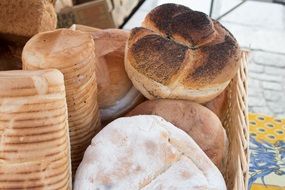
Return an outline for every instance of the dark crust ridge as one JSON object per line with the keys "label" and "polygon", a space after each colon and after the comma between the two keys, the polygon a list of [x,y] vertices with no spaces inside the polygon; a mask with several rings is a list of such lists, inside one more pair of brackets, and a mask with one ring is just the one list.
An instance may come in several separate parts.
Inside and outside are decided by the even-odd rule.
{"label": "dark crust ridge", "polygon": [[[202,65],[196,69],[194,73],[190,73],[187,78],[191,78],[191,79],[200,81],[204,83],[208,83],[215,79],[216,76],[227,66],[229,62],[237,57],[238,52],[238,46],[234,39],[230,36],[226,35],[223,43],[202,47],[199,49],[202,53],[204,55],[208,55],[206,59],[204,59],[204,63],[202,63]],[[230,79],[229,77],[228,80]]]}
{"label": "dark crust ridge", "polygon": [[179,35],[192,44],[192,46],[193,46],[197,45],[200,40],[205,39],[214,33],[213,26],[213,22],[212,22],[210,17],[209,17],[204,13],[196,11],[189,11],[187,12],[179,15],[173,18],[171,22],[171,29],[172,35],[175,34]]}
{"label": "dark crust ridge", "polygon": [[160,36],[155,34],[151,34],[143,37],[136,42],[133,46],[131,46],[129,50],[131,55],[133,56],[135,61],[133,64],[133,66],[138,72],[143,74],[155,81],[160,83],[166,85],[170,83],[172,77],[178,72],[182,65],[185,59],[188,47],[182,45]]}
{"label": "dark crust ridge", "polygon": [[148,29],[141,27],[136,27],[132,29],[130,33],[129,39],[131,39],[139,33],[140,33],[145,30],[149,30]]}
{"label": "dark crust ridge", "polygon": [[169,3],[168,4],[164,4],[153,9],[148,15],[150,19],[156,26],[159,30],[170,36],[169,31],[171,31],[170,24],[172,18],[180,14],[187,12],[192,11],[191,9],[185,6]]}

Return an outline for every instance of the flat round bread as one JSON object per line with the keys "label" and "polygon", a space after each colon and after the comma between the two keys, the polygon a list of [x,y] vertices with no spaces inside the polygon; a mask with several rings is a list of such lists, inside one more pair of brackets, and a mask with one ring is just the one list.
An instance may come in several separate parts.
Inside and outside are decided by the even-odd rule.
{"label": "flat round bread", "polygon": [[74,184],[74,190],[116,190],[137,190],[141,189],[146,190],[165,190],[169,189],[176,190],[196,190],[200,189],[221,190],[225,190],[226,188],[224,180],[220,172],[193,140],[193,139],[184,132],[162,118],[158,116],[146,115],[142,116],[137,116],[120,118],[112,122],[93,138],[92,142],[86,151],[83,159],[77,171]]}

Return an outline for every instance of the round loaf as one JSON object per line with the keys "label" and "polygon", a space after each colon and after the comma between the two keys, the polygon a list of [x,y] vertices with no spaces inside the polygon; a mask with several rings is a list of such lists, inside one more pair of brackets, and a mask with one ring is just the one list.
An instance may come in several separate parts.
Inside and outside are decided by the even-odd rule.
{"label": "round loaf", "polygon": [[226,188],[224,180],[220,172],[193,140],[193,139],[184,132],[162,118],[157,116],[145,115],[147,116],[139,116],[120,118],[110,123],[94,137],[91,144],[86,151],[83,159],[76,173],[74,185],[74,190],[80,190],[85,189],[94,190],[98,189],[119,190],[137,190],[141,189],[148,190],[158,189],[187,190],[209,189],[214,190],[225,190]]}
{"label": "round loaf", "polygon": [[128,112],[127,116],[141,115],[156,115],[160,116],[177,127],[184,131],[193,138],[193,139],[207,155],[220,170],[223,170],[223,162],[225,158],[227,150],[227,137],[224,129],[218,117],[208,109],[201,105],[184,100],[158,99],[160,100],[152,100],[146,101],[139,105],[129,113]]}
{"label": "round loaf", "polygon": [[118,29],[106,29],[104,30],[85,26],[81,25],[73,25],[72,27],[73,29],[91,33],[95,45],[96,65],[96,75],[98,87],[98,102],[101,114],[101,119],[104,123],[115,119],[121,116],[132,109],[135,106],[143,100],[143,95],[139,91],[134,88],[132,83],[127,75],[124,65],[124,57],[127,40],[130,32]]}
{"label": "round loaf", "polygon": [[192,100],[199,103],[203,103],[212,99],[222,92],[234,76],[240,64],[240,49],[235,39],[230,32],[223,27],[219,22],[212,19],[205,14],[201,12],[194,11],[181,5],[171,4],[163,4],[150,12],[144,20],[143,27],[134,28],[131,32],[127,46],[125,65],[126,70],[135,87],[149,99],[162,98],[181,99]]}

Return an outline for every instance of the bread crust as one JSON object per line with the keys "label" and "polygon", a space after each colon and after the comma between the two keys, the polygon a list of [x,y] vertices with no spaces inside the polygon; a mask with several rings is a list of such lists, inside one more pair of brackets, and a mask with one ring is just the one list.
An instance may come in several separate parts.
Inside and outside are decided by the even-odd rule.
{"label": "bread crust", "polygon": [[14,71],[4,71],[0,72],[0,148],[1,161],[0,162],[0,189],[59,189],[72,190],[70,150],[70,144],[68,128],[66,97],[64,83],[64,79],[62,73],[54,69],[49,70],[27,71],[20,70]]}
{"label": "bread crust", "polygon": [[118,29],[99,29],[81,25],[74,25],[70,28],[77,30],[87,32],[91,34],[94,41],[95,47],[96,63],[95,61],[96,71],[96,75],[98,87],[98,103],[100,108],[101,118],[104,123],[106,123],[121,116],[127,112],[144,99],[143,95],[139,91],[134,88],[132,83],[129,78],[125,70],[124,61],[126,43],[129,36],[129,32],[124,30]]}
{"label": "bread crust", "polygon": [[54,8],[53,4],[48,0],[1,0],[0,7],[0,38],[19,43],[19,41],[24,45],[29,38],[38,33],[41,32],[53,30],[56,28],[57,22],[57,17]]}
{"label": "bread crust", "polygon": [[[219,22],[212,19],[205,14],[200,12],[194,11],[184,6],[172,4],[164,4],[151,11],[146,17],[143,23],[143,27],[134,28],[131,32],[128,42],[125,64],[126,70],[132,81],[140,81],[135,86],[147,97],[151,99],[159,98],[189,99],[201,103],[211,100],[224,90],[227,85],[234,76],[240,64],[240,49],[237,42],[231,33],[222,26]],[[159,88],[156,93],[143,93],[146,91],[154,91],[154,86]],[[197,96],[198,91],[200,95]],[[141,75],[145,76],[144,79]]]}
{"label": "bread crust", "polygon": [[218,117],[212,112],[203,106],[196,103],[185,100],[157,99],[159,100],[149,100],[142,103],[136,107],[130,112],[125,116],[144,115],[157,115],[163,118],[177,127],[181,129],[191,136],[194,140],[222,172],[223,168],[223,162],[226,156],[227,148],[227,137],[224,129]]}
{"label": "bread crust", "polygon": [[71,143],[71,149],[72,169],[74,174],[83,156],[85,150],[94,135],[101,129],[98,104],[97,99],[97,86],[95,68],[95,54],[94,41],[89,33],[67,29],[60,29],[50,32],[45,32],[37,34],[27,42],[23,50],[22,56],[23,66],[24,70],[37,70],[51,68],[57,68],[64,74],[64,83],[66,91],[66,100],[68,108],[68,113],[69,131]]}

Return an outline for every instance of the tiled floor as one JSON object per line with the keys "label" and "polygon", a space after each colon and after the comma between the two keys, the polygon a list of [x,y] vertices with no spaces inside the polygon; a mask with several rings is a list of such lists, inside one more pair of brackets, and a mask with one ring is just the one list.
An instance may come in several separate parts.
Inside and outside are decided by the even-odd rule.
{"label": "tiled floor", "polygon": [[[251,53],[249,60],[249,111],[253,112],[266,114],[279,117],[285,117],[285,6],[277,4],[253,1],[248,1],[243,4],[232,12],[221,19],[221,23],[231,31],[237,39],[242,47],[245,48],[250,49]],[[129,29],[140,25],[145,15],[157,5],[169,2],[183,4],[190,7],[194,10],[198,10],[209,14],[210,6],[210,0],[147,0],[134,15],[130,21],[126,24],[124,28]],[[240,0],[223,0],[223,4],[216,5],[216,9],[221,14],[240,2]]]}

